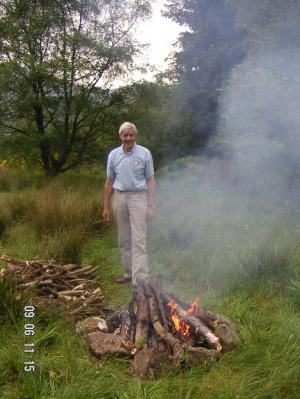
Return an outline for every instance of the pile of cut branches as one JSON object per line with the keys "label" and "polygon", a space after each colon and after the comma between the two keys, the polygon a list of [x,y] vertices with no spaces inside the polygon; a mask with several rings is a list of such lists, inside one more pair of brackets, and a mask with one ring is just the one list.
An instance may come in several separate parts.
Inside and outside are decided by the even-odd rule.
{"label": "pile of cut branches", "polygon": [[82,267],[76,264],[57,265],[54,260],[23,260],[4,255],[1,255],[0,260],[7,262],[7,267],[1,270],[2,276],[13,280],[16,285],[17,294],[31,288],[34,295],[32,301],[38,306],[56,307],[61,306],[68,311],[71,316],[87,316],[101,313],[104,307],[102,303],[103,296],[101,290],[98,286],[96,279],[96,272],[98,268],[90,266]]}

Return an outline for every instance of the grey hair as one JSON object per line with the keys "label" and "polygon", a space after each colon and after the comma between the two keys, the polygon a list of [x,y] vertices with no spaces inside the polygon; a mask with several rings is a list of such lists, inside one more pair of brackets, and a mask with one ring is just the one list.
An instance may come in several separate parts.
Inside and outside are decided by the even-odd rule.
{"label": "grey hair", "polygon": [[129,122],[125,122],[120,126],[119,131],[119,135],[121,135],[121,133],[125,131],[125,132],[129,130],[129,129],[133,129],[136,135],[137,133],[137,129],[135,125],[133,123]]}

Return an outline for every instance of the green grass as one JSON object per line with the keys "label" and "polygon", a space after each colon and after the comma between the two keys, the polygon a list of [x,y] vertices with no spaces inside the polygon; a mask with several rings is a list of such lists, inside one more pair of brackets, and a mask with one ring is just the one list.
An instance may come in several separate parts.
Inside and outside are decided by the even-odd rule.
{"label": "green grass", "polygon": [[[236,211],[241,205],[232,197],[228,203],[218,195],[215,202],[209,204],[202,187],[182,191],[183,198],[174,197],[170,202],[173,186],[166,183],[163,190],[159,188],[157,216],[151,223],[149,249],[152,273],[161,278],[163,285],[184,300],[189,300],[199,294],[204,305],[212,310],[226,314],[239,325],[240,346],[222,357],[218,362],[188,369],[178,367],[165,372],[158,380],[140,380],[131,375],[129,359],[112,357],[97,359],[91,355],[83,337],[76,334],[73,322],[54,310],[37,310],[33,321],[36,333],[34,337],[36,370],[32,372],[24,372],[24,323],[23,310],[30,297],[15,299],[13,286],[2,280],[0,287],[0,399],[148,399],[298,399],[300,395],[300,260],[298,237],[294,233],[294,224],[261,208],[254,218],[250,210],[255,204],[244,203],[240,213]],[[32,224],[28,222],[28,209],[47,193],[57,208],[52,220],[64,219],[65,227],[68,220],[75,220],[73,226],[78,224],[79,217],[74,208],[86,198],[91,198],[97,191],[98,176],[83,181],[77,176],[60,177],[58,185],[63,185],[60,199],[44,183],[30,191],[30,184],[18,183],[18,194],[22,205],[19,212],[13,211],[12,203],[3,199],[14,197],[11,192],[2,193],[0,198],[11,216],[0,242],[1,253],[27,259],[44,258],[45,253],[56,253],[60,242],[52,243],[40,238]],[[129,302],[132,292],[131,287],[114,284],[114,279],[122,273],[121,260],[116,244],[114,228],[92,228],[83,243],[78,258],[82,265],[99,265],[98,274],[99,284],[104,294],[104,304],[115,309]],[[56,229],[62,241],[66,241],[66,229],[60,230],[59,224],[52,223],[50,216],[44,216],[44,223],[53,226],[52,234],[54,242]],[[197,215],[191,210],[195,195],[200,199]],[[66,203],[72,204],[67,214],[62,212]],[[207,205],[214,212],[215,218],[209,218]],[[101,211],[101,199],[99,194],[99,208]]]}
{"label": "green grass", "polygon": [[110,230],[105,236],[91,239],[85,248],[83,255],[84,264],[99,265],[98,278],[99,276],[99,284],[105,296],[105,301],[108,307],[116,309],[129,302],[132,294],[132,289],[130,285],[122,286],[114,282],[116,278],[123,274],[123,270],[121,264],[121,259],[119,251],[116,247],[115,232]]}

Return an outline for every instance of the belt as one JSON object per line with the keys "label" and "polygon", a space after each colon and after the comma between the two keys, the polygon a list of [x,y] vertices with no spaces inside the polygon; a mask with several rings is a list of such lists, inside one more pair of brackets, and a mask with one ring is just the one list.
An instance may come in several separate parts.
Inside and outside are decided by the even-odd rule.
{"label": "belt", "polygon": [[139,193],[148,191],[146,189],[142,190],[135,191],[131,190],[130,191],[122,190],[115,189],[113,190],[119,193]]}

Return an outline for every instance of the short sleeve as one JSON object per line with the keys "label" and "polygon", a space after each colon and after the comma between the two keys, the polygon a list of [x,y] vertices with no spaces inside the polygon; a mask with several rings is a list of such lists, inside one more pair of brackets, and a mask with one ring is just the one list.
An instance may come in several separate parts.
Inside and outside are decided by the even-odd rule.
{"label": "short sleeve", "polygon": [[154,177],[154,168],[152,156],[150,152],[151,151],[148,151],[147,158],[145,165],[145,175],[146,179],[153,177]]}
{"label": "short sleeve", "polygon": [[108,157],[107,166],[107,178],[111,179],[112,180],[116,179],[115,178],[115,173],[112,160],[113,158],[112,153],[111,151]]}

